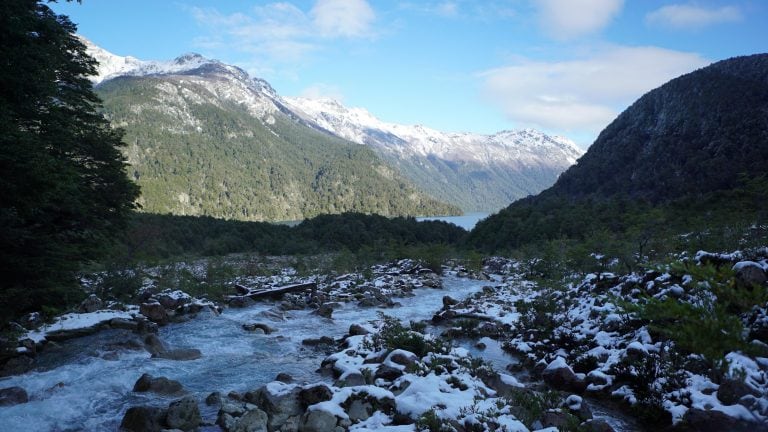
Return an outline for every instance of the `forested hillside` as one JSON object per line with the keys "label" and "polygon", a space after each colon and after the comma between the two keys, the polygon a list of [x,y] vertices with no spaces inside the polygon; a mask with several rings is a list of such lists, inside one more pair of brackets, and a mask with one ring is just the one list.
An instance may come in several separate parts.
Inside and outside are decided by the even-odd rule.
{"label": "forested hillside", "polygon": [[518,201],[478,225],[468,240],[475,246],[488,250],[511,249],[530,243],[558,239],[590,239],[602,232],[641,244],[654,237],[661,238],[663,233],[707,232],[715,227],[752,225],[766,220],[768,189],[765,176],[768,154],[768,53],[726,60],[675,79],[643,96],[608,126],[578,163],[563,173],[555,185],[536,196]]}
{"label": "forested hillside", "polygon": [[457,208],[438,202],[417,190],[385,164],[368,148],[305,127],[277,110],[256,117],[251,107],[227,97],[228,71],[213,69],[188,74],[138,77],[121,77],[107,81],[97,87],[98,94],[104,99],[105,112],[114,125],[125,128],[126,154],[131,165],[130,174],[142,189],[141,205],[144,212],[184,215],[203,215],[233,219],[258,221],[297,220],[325,213],[339,213],[350,211],[388,215],[441,215],[458,213]]}

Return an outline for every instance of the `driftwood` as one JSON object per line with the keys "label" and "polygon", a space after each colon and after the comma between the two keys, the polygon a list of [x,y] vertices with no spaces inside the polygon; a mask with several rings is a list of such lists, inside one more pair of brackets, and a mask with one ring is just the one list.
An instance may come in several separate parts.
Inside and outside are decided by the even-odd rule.
{"label": "driftwood", "polygon": [[250,290],[243,295],[254,300],[265,298],[278,298],[287,293],[302,292],[310,289],[313,293],[317,288],[317,283],[311,282],[309,283],[305,283],[289,285],[278,287],[274,287],[263,289]]}

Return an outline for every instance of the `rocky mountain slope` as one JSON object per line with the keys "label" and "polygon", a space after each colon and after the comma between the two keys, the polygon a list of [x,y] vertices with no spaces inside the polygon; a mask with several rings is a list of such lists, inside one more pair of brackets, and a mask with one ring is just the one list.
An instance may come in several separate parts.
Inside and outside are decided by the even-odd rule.
{"label": "rocky mountain slope", "polygon": [[457,204],[466,210],[494,211],[517,199],[539,192],[553,183],[561,172],[575,163],[584,152],[567,138],[547,135],[534,129],[504,131],[491,135],[442,132],[419,125],[410,126],[383,122],[362,108],[349,108],[332,99],[285,98],[288,105],[303,118],[345,139],[372,147],[381,156],[416,184],[439,199]]}
{"label": "rocky mountain slope", "polygon": [[741,175],[753,176],[764,174],[768,155],[768,53],[724,60],[677,78],[643,96],[626,110],[605,129],[579,163],[567,170],[549,192],[573,197],[626,195],[658,202],[735,187]]}
{"label": "rocky mountain slope", "polygon": [[107,114],[114,125],[125,129],[126,155],[131,166],[129,172],[142,188],[141,205],[146,212],[210,216],[246,220],[279,220],[302,219],[319,214],[351,211],[389,215],[421,215],[456,214],[460,209],[437,201],[418,190],[383,161],[370,149],[317,130],[295,116],[265,81],[251,78],[241,69],[193,54],[184,55],[170,62],[149,62],[113,55],[90,44],[90,51],[101,63],[99,74],[93,78]]}
{"label": "rocky mountain slope", "polygon": [[768,158],[768,53],[724,60],[677,78],[643,96],[621,114],[602,132],[586,154],[551,187],[540,194],[515,203],[477,225],[470,240],[474,245],[492,248],[519,246],[527,242],[560,238],[585,239],[602,230],[636,237],[639,245],[661,232],[690,232],[697,229],[706,232],[732,224],[760,224],[766,213],[766,165]]}

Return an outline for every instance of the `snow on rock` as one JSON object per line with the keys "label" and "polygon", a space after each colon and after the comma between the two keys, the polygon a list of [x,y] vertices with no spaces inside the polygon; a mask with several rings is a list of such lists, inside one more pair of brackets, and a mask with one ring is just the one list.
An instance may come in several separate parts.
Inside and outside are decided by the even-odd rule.
{"label": "snow on rock", "polygon": [[101,310],[87,313],[70,313],[62,315],[56,318],[53,323],[42,326],[41,329],[30,331],[19,339],[30,339],[37,343],[41,343],[52,335],[61,335],[67,332],[74,334],[78,332],[89,331],[95,331],[100,327],[108,325],[111,320],[118,318],[130,320],[134,318],[138,312],[137,308],[133,307],[126,311]]}

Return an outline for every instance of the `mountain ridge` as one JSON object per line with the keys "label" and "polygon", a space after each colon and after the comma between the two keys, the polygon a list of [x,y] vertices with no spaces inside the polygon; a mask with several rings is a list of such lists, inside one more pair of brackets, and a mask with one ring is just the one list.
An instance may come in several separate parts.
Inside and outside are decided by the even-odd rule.
{"label": "mountain ridge", "polygon": [[297,120],[265,81],[251,78],[241,69],[195,55],[185,55],[171,62],[142,62],[116,57],[109,61],[108,73],[99,73],[96,91],[102,99],[106,115],[114,125],[125,129],[126,156],[131,166],[129,172],[142,188],[140,203],[146,212],[212,216],[231,219],[263,221],[298,220],[326,213],[358,212],[382,214],[388,216],[411,216],[457,214],[460,210],[429,197],[400,176],[368,148],[316,130]]}
{"label": "mountain ridge", "polygon": [[432,195],[445,200],[450,195],[465,197],[462,201],[455,203],[468,211],[495,211],[518,198],[537,193],[554,182],[559,174],[574,163],[584,152],[571,141],[560,136],[550,136],[534,129],[508,130],[489,135],[463,132],[443,132],[421,125],[404,125],[382,121],[363,108],[347,108],[334,99],[288,98],[283,99],[303,118],[315,123],[321,128],[351,141],[371,146],[381,156],[400,169],[405,175]]}
{"label": "mountain ridge", "polygon": [[[536,193],[556,180],[558,175],[584,153],[570,141],[561,137],[552,137],[535,130],[502,131],[492,135],[442,132],[422,126],[408,126],[383,122],[362,108],[348,109],[336,101],[311,102],[306,99],[281,97],[266,80],[251,77],[242,69],[192,53],[185,54],[170,61],[148,61],[114,55],[84,39],[90,53],[100,62],[99,74],[90,78],[98,87],[111,80],[129,77],[148,79],[167,76],[187,76],[190,84],[197,85],[204,78],[216,96],[204,98],[209,103],[221,105],[220,100],[227,100],[246,107],[250,114],[268,128],[274,125],[276,115],[282,115],[302,126],[369,147],[400,176],[431,196],[467,211],[494,211],[519,198]],[[188,114],[180,113],[180,118],[164,128],[176,134],[186,127],[188,133],[200,133],[199,125],[189,128],[194,121]],[[343,118],[357,134],[340,129],[332,120]],[[125,119],[115,118],[116,125],[126,127]],[[348,113],[355,113],[358,121],[350,121]],[[167,100],[171,94],[161,90]]]}

